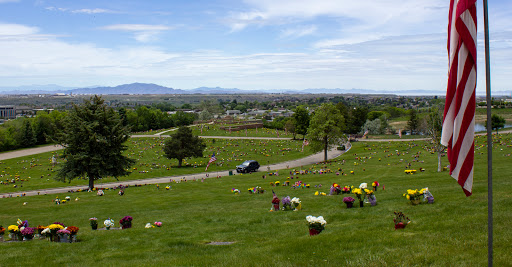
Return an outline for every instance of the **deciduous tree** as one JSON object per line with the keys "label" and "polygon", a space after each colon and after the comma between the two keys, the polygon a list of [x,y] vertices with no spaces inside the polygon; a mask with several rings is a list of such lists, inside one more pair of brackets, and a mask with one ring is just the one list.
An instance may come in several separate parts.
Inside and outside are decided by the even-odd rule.
{"label": "deciduous tree", "polygon": [[165,140],[164,147],[163,149],[166,157],[169,159],[178,159],[178,167],[181,167],[183,159],[191,157],[203,157],[203,152],[206,147],[202,139],[197,136],[192,136],[192,130],[188,127],[182,126],[169,138]]}
{"label": "deciduous tree", "polygon": [[316,109],[311,119],[307,135],[312,151],[319,151],[324,150],[324,161],[327,161],[327,153],[330,148],[334,146],[337,146],[346,141],[346,137],[343,133],[345,126],[344,118],[333,104],[325,103]]}

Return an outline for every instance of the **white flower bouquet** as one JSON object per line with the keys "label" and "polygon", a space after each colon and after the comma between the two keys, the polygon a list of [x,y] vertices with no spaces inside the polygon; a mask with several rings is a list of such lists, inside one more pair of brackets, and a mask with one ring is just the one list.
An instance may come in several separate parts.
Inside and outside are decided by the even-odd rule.
{"label": "white flower bouquet", "polygon": [[293,199],[292,197],[291,204],[292,204],[294,208],[294,212],[295,211],[301,210],[301,202],[299,198],[295,197]]}
{"label": "white flower bouquet", "polygon": [[114,220],[109,218],[110,219],[105,220],[104,223],[105,226],[108,231],[111,227],[115,226],[114,225]]}
{"label": "white flower bouquet", "polygon": [[310,232],[310,235],[316,235],[320,233],[321,231],[325,229],[326,222],[323,217],[323,216],[314,217],[314,216],[309,215],[307,216],[306,217],[306,221],[307,220]]}

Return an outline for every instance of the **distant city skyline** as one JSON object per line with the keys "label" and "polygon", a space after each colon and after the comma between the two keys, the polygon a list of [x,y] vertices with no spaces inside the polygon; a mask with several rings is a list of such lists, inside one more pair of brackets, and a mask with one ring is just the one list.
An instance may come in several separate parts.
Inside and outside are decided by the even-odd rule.
{"label": "distant city skyline", "polygon": [[[0,0],[0,87],[54,84],[67,87],[112,86],[137,82],[152,83],[174,88],[189,89],[205,86],[251,90],[327,88],[366,89],[398,94],[403,90],[445,90],[447,73],[446,32],[449,0],[416,0],[406,1],[392,0],[370,1],[318,0],[256,0],[234,1],[226,0],[198,1],[121,1],[5,0]],[[512,1],[489,1],[492,89],[498,91],[511,91],[508,78],[512,72]],[[482,0],[477,2],[478,16],[478,71],[477,94],[485,93],[485,74]]]}

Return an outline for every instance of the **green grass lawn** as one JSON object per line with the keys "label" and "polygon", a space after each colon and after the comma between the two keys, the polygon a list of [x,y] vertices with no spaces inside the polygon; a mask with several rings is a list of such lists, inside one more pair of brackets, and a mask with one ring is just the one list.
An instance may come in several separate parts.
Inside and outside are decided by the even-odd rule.
{"label": "green grass lawn", "polygon": [[[165,157],[162,149],[165,138],[130,138],[127,144],[129,148],[125,153],[131,158],[137,160],[129,175],[118,179],[122,181],[171,176],[204,172],[207,163],[214,151],[218,160],[209,166],[209,172],[233,169],[243,161],[251,159],[256,160],[262,165],[271,164],[301,158],[313,154],[307,149],[301,152],[302,142],[298,140],[238,140],[216,139],[203,139],[207,145],[202,158],[193,158],[183,161],[183,168],[177,168],[178,163],[176,159],[170,160]],[[87,179],[76,179],[69,183],[58,182],[53,179],[59,167],[58,163],[54,168],[51,163],[52,155],[56,155],[57,159],[62,151],[55,151],[41,154],[6,160],[0,162],[0,174],[1,178],[0,193],[62,187],[72,185],[87,185]],[[115,182],[115,178],[107,177],[98,181],[100,183]],[[16,183],[10,183],[14,179]]]}
{"label": "green grass lawn", "polygon": [[[221,130],[220,127],[227,125],[212,124],[214,125],[197,125],[191,126],[193,131],[193,135],[206,136],[227,136],[246,137],[244,136],[253,137],[269,137],[292,138],[293,136],[291,133],[280,130],[265,128],[251,129],[247,129],[247,136],[245,130],[235,131],[230,132],[226,130]],[[296,138],[302,138],[302,135],[297,135]],[[202,127],[202,132],[200,131]]]}
{"label": "green grass lawn", "polygon": [[[155,266],[159,265],[184,266],[428,266],[485,266],[487,258],[487,177],[485,137],[476,137],[474,196],[466,198],[459,185],[445,172],[437,173],[437,157],[424,147],[425,142],[354,143],[352,149],[335,162],[306,166],[310,170],[330,169],[333,173],[300,175],[289,180],[293,183],[299,180],[312,185],[310,189],[294,189],[288,186],[271,187],[270,182],[285,181],[290,175],[281,171],[279,176],[269,176],[262,180],[262,173],[248,174],[171,184],[172,190],[158,189],[153,185],[127,188],[125,196],[118,196],[116,190],[108,190],[103,198],[87,192],[69,194],[72,199],[79,197],[79,201],[58,205],[53,204],[54,195],[2,199],[0,222],[4,227],[15,223],[17,219],[28,220],[31,226],[44,225],[57,221],[80,227],[77,243],[67,244],[36,240],[28,242],[0,243],[2,266],[25,265],[72,265],[77,266],[106,265]],[[512,261],[512,235],[509,229],[512,216],[510,212],[512,181],[509,177],[512,148],[512,135],[497,136],[494,145],[494,265],[509,266]],[[343,195],[329,196],[314,196],[315,191],[328,193],[331,183],[357,186],[363,182],[371,183],[376,180],[382,185],[376,193],[378,206],[347,209],[342,202]],[[97,217],[101,222],[109,217],[117,221],[127,215],[134,217],[133,228],[126,230],[91,231],[88,218]],[[270,212],[272,189],[280,196],[300,197],[304,209],[296,212]],[[413,206],[403,195],[407,189],[418,189],[428,186],[435,198],[435,203]],[[323,216],[327,222],[326,229],[318,236],[309,236],[305,219],[306,215]],[[413,221],[403,230],[393,230],[393,211],[403,211]],[[425,172],[408,175],[403,172],[410,161],[412,169],[426,168]],[[268,191],[263,194],[248,194],[247,187],[261,186]],[[144,225],[156,221],[164,222],[161,228],[144,229]],[[213,241],[230,241],[236,243],[226,246],[205,245]],[[232,195],[231,188],[241,189],[241,195]],[[339,168],[347,175],[335,175]],[[59,194],[61,200],[67,194]],[[443,156],[443,165],[448,163]]]}

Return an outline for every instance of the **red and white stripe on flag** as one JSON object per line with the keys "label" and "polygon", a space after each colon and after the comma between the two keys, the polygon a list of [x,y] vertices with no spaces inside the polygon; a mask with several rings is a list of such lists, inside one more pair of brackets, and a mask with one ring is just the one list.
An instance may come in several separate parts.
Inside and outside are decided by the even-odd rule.
{"label": "red and white stripe on flag", "polygon": [[448,146],[447,154],[450,164],[450,175],[457,180],[467,196],[472,195],[474,152],[474,128],[475,106],[475,92],[477,75],[476,70],[477,48],[476,50],[477,30],[476,0],[451,0],[450,5],[448,31],[448,45],[449,65],[448,80],[441,144]]}

